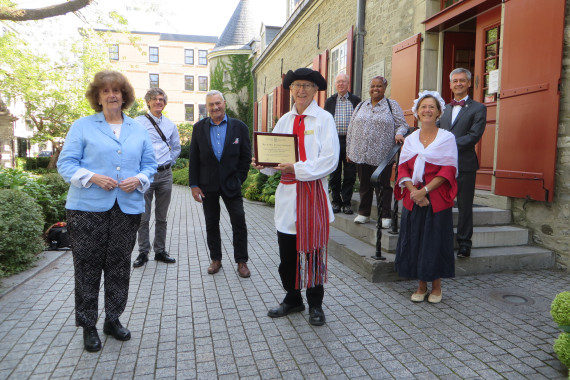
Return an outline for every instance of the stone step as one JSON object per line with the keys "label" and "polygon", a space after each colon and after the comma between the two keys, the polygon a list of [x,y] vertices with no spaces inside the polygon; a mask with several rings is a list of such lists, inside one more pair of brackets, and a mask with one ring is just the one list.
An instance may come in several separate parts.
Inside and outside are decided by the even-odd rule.
{"label": "stone step", "polygon": [[[473,210],[473,222],[474,226],[493,225],[509,224],[512,220],[511,212],[512,211],[498,208],[474,205]],[[356,217],[359,203],[359,197],[357,195],[353,197],[352,205],[354,212]],[[373,219],[377,219],[378,213],[377,206],[374,199],[370,217]],[[457,225],[458,215],[458,210],[455,206],[453,209],[453,221],[455,227]],[[399,203],[398,210],[400,216],[403,208],[401,200]]]}
{"label": "stone step", "polygon": [[[474,248],[524,245],[529,243],[529,233],[527,229],[521,227],[509,225],[503,225],[491,226],[485,225],[474,227],[472,240]],[[375,246],[376,242],[376,221],[372,219],[369,223],[359,224],[354,223],[354,219],[355,215],[348,215],[341,213],[335,214],[335,220],[331,225],[364,242]],[[382,236],[381,243],[383,251],[391,253],[395,251],[398,238],[397,234],[388,233],[388,230],[382,230]]]}
{"label": "stone step", "polygon": [[[536,246],[518,245],[520,246],[473,248],[470,258],[456,259],[455,263],[457,276],[466,276],[513,271],[548,269],[553,267],[555,262],[555,253]],[[330,227],[329,254],[344,264],[362,275],[371,282],[395,281],[401,279],[394,270],[394,263],[395,255],[391,253],[382,253],[386,260],[382,261],[375,260],[375,247],[335,227]]]}

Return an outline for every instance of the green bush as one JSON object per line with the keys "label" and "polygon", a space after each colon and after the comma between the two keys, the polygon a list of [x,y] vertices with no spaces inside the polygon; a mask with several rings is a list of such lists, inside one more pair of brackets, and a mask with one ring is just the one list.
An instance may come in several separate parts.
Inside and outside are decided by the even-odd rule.
{"label": "green bush", "polygon": [[179,156],[179,158],[184,158],[189,159],[190,153],[190,142],[187,143],[181,146],[181,152]]}
{"label": "green bush", "polygon": [[562,332],[557,339],[554,344],[554,350],[558,357],[561,363],[563,363],[566,367],[570,368],[570,333]]}
{"label": "green bush", "polygon": [[[0,188],[7,189],[20,190],[24,192],[34,199],[41,207],[46,223],[45,228],[58,221],[65,215],[64,203],[65,195],[60,194],[52,195],[52,186],[41,182],[41,177],[33,174],[15,169],[6,169],[2,168],[0,171]],[[49,180],[54,182],[57,180]]]}
{"label": "green bush", "polygon": [[273,205],[275,204],[275,192],[281,177],[281,173],[279,172],[269,177],[252,167],[249,171],[248,176],[242,185],[242,195],[247,199],[254,201],[261,201]]}
{"label": "green bush", "polygon": [[51,158],[49,157],[26,157],[25,160],[24,170],[35,170],[41,168],[47,168]]}
{"label": "green bush", "polygon": [[178,158],[176,161],[175,165],[173,166],[173,170],[187,168],[189,165],[189,159],[187,158]]}
{"label": "green bush", "polygon": [[66,220],[66,211],[65,206],[69,185],[58,172],[50,172],[38,178],[39,182],[46,185],[51,197],[51,202],[54,207],[49,207],[48,209],[44,209],[44,215],[46,220],[46,224],[49,226],[57,222],[64,221]]}
{"label": "green bush", "polygon": [[29,267],[36,259],[36,255],[44,250],[44,242],[42,238],[42,234],[44,229],[44,220],[41,209],[32,197],[21,191],[9,189],[1,189],[0,192],[0,226],[0,276],[6,276],[23,271]]}
{"label": "green bush", "polygon": [[276,189],[279,184],[281,177],[281,173],[279,172],[267,178],[267,180],[262,188],[261,199],[264,202],[275,206],[275,193]]}
{"label": "green bush", "polygon": [[567,291],[557,294],[552,303],[550,312],[553,319],[559,326],[570,326],[570,291]]}
{"label": "green bush", "polygon": [[184,168],[177,170],[173,170],[172,174],[173,176],[173,183],[180,185],[189,186],[189,173],[188,168]]}

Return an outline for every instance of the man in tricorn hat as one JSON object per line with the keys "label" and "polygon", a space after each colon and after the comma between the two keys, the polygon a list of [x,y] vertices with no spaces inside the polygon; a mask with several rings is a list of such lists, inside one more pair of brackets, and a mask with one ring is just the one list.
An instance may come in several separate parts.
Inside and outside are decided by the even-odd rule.
{"label": "man in tricorn hat", "polygon": [[306,287],[306,295],[309,308],[309,323],[318,326],[325,324],[325,317],[322,307],[324,292],[323,286],[327,278],[327,248],[329,232],[329,223],[335,220],[328,194],[327,176],[336,169],[340,150],[338,137],[334,120],[331,114],[319,107],[314,99],[316,92],[327,90],[326,81],[319,72],[306,68],[301,68],[287,73],[283,82],[284,87],[289,87],[294,101],[293,109],[281,117],[273,130],[274,133],[296,134],[298,137],[299,161],[292,163],[281,163],[274,168],[255,167],[269,175],[281,170],[281,181],[276,191],[275,218],[281,262],[279,266],[279,272],[286,295],[283,301],[278,307],[269,310],[268,316],[274,318],[284,317],[288,314],[305,310],[301,290]]}

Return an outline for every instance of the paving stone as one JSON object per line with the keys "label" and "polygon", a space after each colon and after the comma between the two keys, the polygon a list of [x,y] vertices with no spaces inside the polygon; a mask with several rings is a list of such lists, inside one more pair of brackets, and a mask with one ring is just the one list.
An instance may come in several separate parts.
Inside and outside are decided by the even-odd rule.
{"label": "paving stone", "polygon": [[[329,256],[329,282],[325,287],[324,310],[327,316],[327,325],[317,328],[308,324],[308,311],[277,319],[267,317],[267,309],[279,303],[284,295],[277,270],[279,258],[272,208],[248,201],[244,203],[248,226],[251,279],[240,279],[230,258],[233,251],[229,219],[222,203],[221,229],[224,267],[213,277],[205,273],[209,263],[202,207],[191,199],[189,188],[175,186],[169,216],[168,251],[178,260],[174,266],[151,261],[143,268],[132,270],[128,305],[121,319],[131,329],[132,339],[125,343],[101,335],[104,349],[98,353],[85,353],[82,346],[82,331],[75,326],[73,265],[71,255],[61,255],[56,264],[0,298],[0,378],[22,378],[205,379],[388,379],[564,379],[568,374],[551,349],[558,334],[549,315],[550,302],[557,293],[570,287],[570,277],[565,273],[550,271],[504,273],[446,280],[446,300],[438,305],[410,303],[409,296],[418,284],[414,281],[373,284]],[[534,308],[509,311],[509,306],[490,300],[489,293],[495,289],[509,289],[515,283],[533,290]],[[101,329],[105,315],[102,311],[98,325]],[[99,298],[100,310],[104,303],[102,291]],[[139,252],[135,246],[133,260]]]}

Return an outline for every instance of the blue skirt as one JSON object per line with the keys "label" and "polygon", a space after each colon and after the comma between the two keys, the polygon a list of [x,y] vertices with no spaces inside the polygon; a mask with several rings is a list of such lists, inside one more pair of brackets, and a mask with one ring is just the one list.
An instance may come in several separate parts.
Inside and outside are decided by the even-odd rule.
{"label": "blue skirt", "polygon": [[425,207],[414,206],[411,212],[403,207],[401,222],[401,227],[396,251],[395,268],[400,277],[419,279],[423,281],[430,282],[442,278],[451,278],[455,276],[455,261],[453,245],[454,240],[452,208],[446,209],[434,214],[431,204]]}

